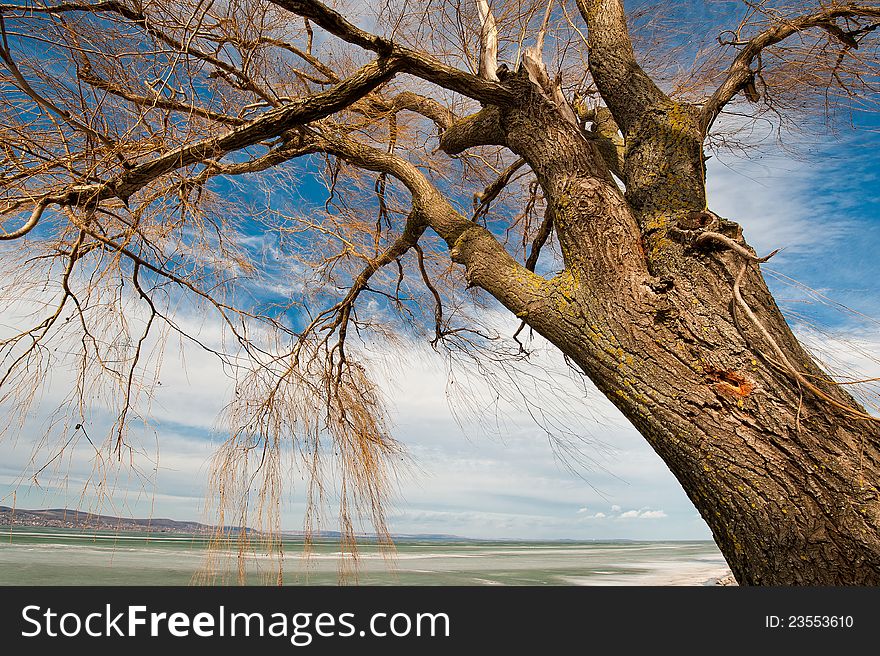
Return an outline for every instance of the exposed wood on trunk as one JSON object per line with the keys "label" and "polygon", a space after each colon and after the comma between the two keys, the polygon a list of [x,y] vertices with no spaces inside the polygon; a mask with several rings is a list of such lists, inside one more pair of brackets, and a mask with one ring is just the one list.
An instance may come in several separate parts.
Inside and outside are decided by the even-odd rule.
{"label": "exposed wood on trunk", "polygon": [[481,48],[479,64],[479,77],[492,81],[498,81],[497,71],[498,65],[498,33],[496,23],[487,0],[476,0],[481,22]]}

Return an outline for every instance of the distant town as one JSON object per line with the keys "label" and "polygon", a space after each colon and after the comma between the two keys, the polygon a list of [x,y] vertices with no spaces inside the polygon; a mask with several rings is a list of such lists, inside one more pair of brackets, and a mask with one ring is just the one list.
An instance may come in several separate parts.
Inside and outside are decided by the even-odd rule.
{"label": "distant town", "polygon": [[180,521],[158,518],[124,518],[113,516],[95,514],[71,509],[42,509],[38,510],[16,509],[0,505],[0,526],[47,527],[53,528],[159,532],[167,533],[212,534],[216,527],[191,521]]}

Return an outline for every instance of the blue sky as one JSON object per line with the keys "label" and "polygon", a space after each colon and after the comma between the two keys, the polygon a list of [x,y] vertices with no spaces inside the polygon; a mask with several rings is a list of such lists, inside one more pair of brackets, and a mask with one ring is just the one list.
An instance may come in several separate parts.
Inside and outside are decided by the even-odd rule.
{"label": "blue sky", "polygon": [[[582,457],[574,463],[521,408],[501,406],[502,425],[493,430],[494,414],[455,413],[450,409],[448,373],[425,343],[413,342],[374,356],[390,399],[394,436],[405,445],[413,464],[401,472],[387,517],[394,533],[445,533],[481,538],[662,539],[710,539],[710,532],[665,466],[607,400],[591,388],[583,402],[559,409],[559,422],[578,427],[584,439],[577,445]],[[776,248],[784,249],[765,266],[770,285],[795,329],[827,359],[868,376],[880,376],[880,367],[869,355],[880,353],[876,324],[824,302],[785,280],[791,278],[865,315],[880,317],[880,294],[875,283],[880,277],[880,197],[877,122],[869,114],[856,117],[861,129],[833,134],[819,128],[799,138],[798,155],[768,145],[748,160],[718,153],[708,163],[709,208],[744,225],[745,236],[761,255]],[[222,437],[217,419],[230,394],[230,385],[214,357],[187,345],[169,348],[152,407],[155,423],[150,429],[132,428],[146,451],[139,464],[143,479],[122,466],[117,479],[100,484],[90,480],[90,446],[81,440],[54,462],[34,486],[29,473],[54,456],[53,450],[35,447],[66,393],[65,372],[60,371],[19,432],[0,441],[0,504],[27,508],[69,506],[112,514],[214,520],[203,511],[209,459]],[[290,471],[282,513],[284,529],[301,529],[305,483],[297,471]],[[535,365],[553,371],[566,395],[584,397],[576,382],[567,378],[561,357],[554,350],[538,348]],[[220,343],[221,329],[214,320],[182,310],[178,319],[209,344]],[[105,435],[114,418],[99,409],[90,417],[89,434]],[[8,307],[0,310],[0,331],[16,322]],[[512,335],[516,323],[499,311],[496,321]],[[473,391],[474,398],[493,396],[485,385]],[[331,507],[325,518],[325,528],[335,529]]]}

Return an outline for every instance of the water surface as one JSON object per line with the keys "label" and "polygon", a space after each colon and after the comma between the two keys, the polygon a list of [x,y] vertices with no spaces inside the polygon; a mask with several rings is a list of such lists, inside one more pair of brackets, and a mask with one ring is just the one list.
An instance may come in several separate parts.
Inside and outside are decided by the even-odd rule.
{"label": "water surface", "polygon": [[[360,544],[355,575],[345,580],[363,585],[706,585],[728,572],[725,561],[713,542],[546,542],[421,540],[407,539],[398,541],[392,554],[371,543]],[[255,545],[241,554],[232,543],[224,549],[210,549],[207,537],[180,534],[125,532],[7,526],[0,528],[0,585],[188,585],[199,579],[215,583],[237,584],[240,565],[249,584],[277,582],[278,561]],[[285,539],[281,569],[283,584],[336,585],[342,572],[351,570],[351,561],[343,558],[337,540],[319,540],[305,559],[302,539]]]}

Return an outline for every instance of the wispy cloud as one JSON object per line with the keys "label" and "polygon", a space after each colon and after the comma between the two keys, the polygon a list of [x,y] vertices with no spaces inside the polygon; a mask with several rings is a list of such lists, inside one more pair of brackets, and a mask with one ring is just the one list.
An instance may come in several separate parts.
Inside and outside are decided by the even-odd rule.
{"label": "wispy cloud", "polygon": [[669,517],[664,510],[654,510],[647,508],[643,508],[638,510],[634,509],[621,512],[621,507],[617,505],[612,505],[610,513],[599,511],[592,513],[589,508],[585,507],[579,509],[576,514],[583,515],[582,519],[588,520],[593,519],[618,519],[622,520],[635,519],[664,519]]}
{"label": "wispy cloud", "polygon": [[659,519],[666,518],[667,514],[662,510],[650,510],[645,509],[641,510],[630,510],[625,512],[620,515],[620,519]]}

